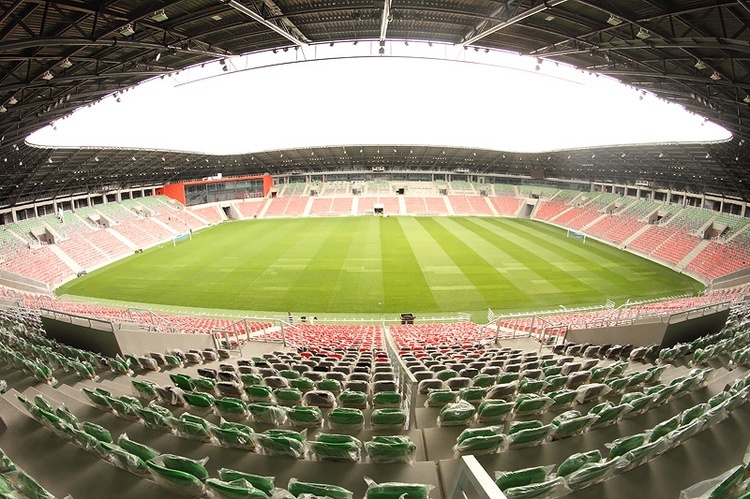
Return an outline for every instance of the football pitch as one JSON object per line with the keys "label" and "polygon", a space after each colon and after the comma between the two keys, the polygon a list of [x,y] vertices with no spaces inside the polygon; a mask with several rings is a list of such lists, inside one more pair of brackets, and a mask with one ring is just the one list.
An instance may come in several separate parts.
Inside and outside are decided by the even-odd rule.
{"label": "football pitch", "polygon": [[259,312],[292,312],[299,315],[352,314],[362,317],[387,316],[409,311],[420,316],[450,315],[459,312],[471,313],[474,321],[485,321],[488,307],[497,312],[543,310],[604,304],[607,299],[620,303],[702,290],[701,283],[650,261],[590,239],[567,238],[565,230],[535,221],[504,218],[457,217],[347,217],[339,218],[273,219],[224,223],[195,233],[191,239],[174,245],[170,242],[124,259],[68,283],[57,290],[58,294],[148,304]]}

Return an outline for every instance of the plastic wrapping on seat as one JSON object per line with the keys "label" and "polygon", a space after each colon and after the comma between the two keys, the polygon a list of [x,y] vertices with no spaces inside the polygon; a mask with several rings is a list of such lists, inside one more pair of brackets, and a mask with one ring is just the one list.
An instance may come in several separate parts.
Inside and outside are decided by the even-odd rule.
{"label": "plastic wrapping on seat", "polygon": [[350,435],[333,434],[319,433],[314,441],[308,441],[307,444],[311,452],[318,460],[327,461],[354,462],[359,462],[361,458],[362,441]]}
{"label": "plastic wrapping on seat", "polygon": [[256,434],[256,440],[260,447],[266,455],[289,457],[297,459],[304,457],[305,453],[305,434],[291,430],[279,429],[272,429],[265,432]]}
{"label": "plastic wrapping on seat", "polygon": [[282,407],[275,404],[260,402],[248,404],[248,409],[253,417],[253,420],[259,423],[263,423],[275,425],[282,425],[286,420],[287,413]]}
{"label": "plastic wrapping on seat", "polygon": [[255,431],[250,427],[241,423],[225,421],[223,419],[219,426],[211,425],[210,430],[212,435],[218,443],[222,447],[253,451],[256,445],[255,438]]}
{"label": "plastic wrapping on seat", "polygon": [[557,475],[564,477],[576,471],[586,465],[596,463],[602,460],[602,456],[599,450],[596,449],[588,452],[573,454],[570,456],[560,464],[557,470]]}
{"label": "plastic wrapping on seat", "polygon": [[148,380],[136,380],[131,380],[131,385],[133,389],[135,395],[150,401],[155,399],[159,396],[156,391],[156,383]]}
{"label": "plastic wrapping on seat", "polygon": [[443,381],[435,378],[423,380],[418,383],[418,393],[423,394],[427,394],[431,390],[440,389],[444,389],[445,385]]}
{"label": "plastic wrapping on seat", "polygon": [[487,399],[496,400],[511,400],[515,397],[517,389],[518,383],[516,382],[508,382],[510,383],[497,384],[489,388],[486,397]]}
{"label": "plastic wrapping on seat", "polygon": [[134,408],[138,407],[142,407],[139,400],[132,397],[122,396],[119,398],[109,397],[108,401],[115,415],[121,418],[136,421],[141,418]]}
{"label": "plastic wrapping on seat", "polygon": [[619,419],[621,417],[627,414],[632,408],[629,404],[623,404],[615,405],[610,402],[605,402],[595,406],[590,409],[589,414],[594,414],[598,416],[598,420],[591,426],[598,428],[610,425],[616,423]]}
{"label": "plastic wrapping on seat", "polygon": [[262,402],[269,403],[273,401],[273,393],[271,388],[267,386],[263,385],[250,385],[248,386],[244,386],[244,391],[247,396],[248,400],[252,402]]}
{"label": "plastic wrapping on seat", "polygon": [[565,387],[568,381],[569,377],[568,375],[562,375],[558,374],[556,375],[552,375],[546,378],[545,381],[547,385],[546,387],[547,391],[555,391],[561,389]]}
{"label": "plastic wrapping on seat", "polygon": [[524,448],[539,445],[548,440],[554,428],[551,424],[549,424],[534,428],[523,429],[513,432],[509,429],[508,437],[509,448]]}
{"label": "plastic wrapping on seat", "polygon": [[204,484],[198,478],[191,474],[180,470],[176,470],[159,463],[157,458],[156,460],[148,461],[147,465],[151,471],[153,479],[160,485],[187,496],[202,496],[205,492]]}
{"label": "plastic wrapping on seat", "polygon": [[208,394],[195,392],[196,393],[186,392],[183,396],[188,406],[193,413],[204,415],[213,413],[214,407],[214,397]]}
{"label": "plastic wrapping on seat", "polygon": [[225,397],[229,397],[242,398],[244,394],[243,386],[238,383],[226,381],[217,382],[217,388],[220,394]]}
{"label": "plastic wrapping on seat", "polygon": [[495,384],[496,376],[485,374],[480,373],[472,378],[472,386],[479,387],[483,387],[487,388]]}
{"label": "plastic wrapping on seat", "polygon": [[342,390],[341,382],[335,379],[323,379],[316,383],[317,389],[323,391],[327,391],[332,393],[335,395],[340,394]]}
{"label": "plastic wrapping on seat", "polygon": [[489,426],[480,428],[467,428],[459,434],[456,440],[456,444],[453,449],[458,454],[469,454],[480,455],[494,453],[503,450],[507,444],[507,435],[503,434],[503,426]]}
{"label": "plastic wrapping on seat", "polygon": [[578,387],[589,382],[591,376],[591,372],[587,370],[583,370],[579,371],[576,371],[568,374],[568,380],[566,384],[567,387],[573,389]]}
{"label": "plastic wrapping on seat", "polygon": [[171,431],[173,427],[170,420],[166,419],[172,417],[171,411],[152,402],[149,406],[135,409],[141,419],[147,427],[160,430]]}
{"label": "plastic wrapping on seat", "polygon": [[270,495],[275,487],[274,483],[275,477],[258,475],[234,470],[226,468],[222,468],[218,470],[218,472],[220,479],[230,482],[237,480],[242,480],[246,481],[252,485],[257,489],[262,491],[267,494]]}
{"label": "plastic wrapping on seat", "polygon": [[309,406],[314,406],[324,408],[331,408],[335,406],[336,398],[332,392],[323,390],[312,390],[305,393],[303,397],[303,404]]}
{"label": "plastic wrapping on seat", "polygon": [[460,400],[459,402],[447,404],[441,408],[438,418],[438,424],[441,426],[454,426],[467,425],[476,413],[476,409],[473,404],[463,400]]}
{"label": "plastic wrapping on seat", "polygon": [[378,392],[374,392],[372,397],[372,401],[373,407],[378,408],[395,408],[400,407],[402,401],[402,397],[398,392],[394,391],[382,391]]}
{"label": "plastic wrapping on seat", "polygon": [[195,390],[195,385],[194,385],[191,377],[185,374],[174,373],[170,373],[169,376],[174,385],[184,391],[191,391]]}
{"label": "plastic wrapping on seat", "polygon": [[339,403],[342,407],[349,408],[365,409],[367,406],[367,394],[364,392],[353,391],[345,390],[339,395],[338,399]]}
{"label": "plastic wrapping on seat", "polygon": [[372,411],[370,418],[371,426],[375,429],[400,429],[404,428],[407,422],[407,413],[401,409],[389,408],[379,408]]}
{"label": "plastic wrapping on seat", "polygon": [[353,493],[342,487],[334,485],[310,482],[304,482],[292,477],[289,482],[287,488],[290,493],[296,497],[302,496],[311,498],[316,497],[335,499],[353,499]]}
{"label": "plastic wrapping on seat", "polygon": [[607,395],[611,390],[606,384],[600,383],[591,383],[579,386],[577,390],[576,401],[579,404],[583,404]]}
{"label": "plastic wrapping on seat", "polygon": [[313,390],[315,387],[313,380],[306,376],[303,376],[298,378],[290,380],[290,387],[298,389],[304,393],[308,391]]}
{"label": "plastic wrapping on seat", "polygon": [[495,473],[495,483],[504,493],[507,489],[545,482],[554,468],[554,464],[548,466],[536,466],[510,471],[499,471]]}
{"label": "plastic wrapping on seat", "polygon": [[186,402],[183,396],[183,391],[177,387],[169,386],[156,386],[156,390],[160,401],[165,404],[177,407],[185,407]]}
{"label": "plastic wrapping on seat", "polygon": [[224,398],[215,399],[214,403],[214,407],[217,413],[223,418],[229,421],[240,421],[246,419],[249,413],[247,403],[240,399],[231,397],[226,397]]}
{"label": "plastic wrapping on seat", "polygon": [[332,431],[352,431],[361,430],[364,426],[364,415],[361,409],[354,408],[336,408],[331,410],[328,416],[328,424]]}
{"label": "plastic wrapping on seat", "polygon": [[319,407],[315,406],[307,406],[297,405],[287,409],[287,417],[290,424],[301,427],[320,427],[323,423],[323,414]]}
{"label": "plastic wrapping on seat", "polygon": [[195,385],[195,389],[200,392],[207,393],[210,395],[218,395],[218,391],[216,388],[216,380],[212,378],[208,378],[201,376],[196,377],[198,378],[193,378],[193,384]]}
{"label": "plastic wrapping on seat", "polygon": [[514,403],[500,400],[486,400],[479,404],[476,414],[477,416],[477,421],[481,424],[488,424],[501,422],[506,420],[510,415],[514,407]]}
{"label": "plastic wrapping on seat", "polygon": [[627,417],[635,416],[644,412],[648,409],[655,398],[653,395],[647,395],[642,392],[631,392],[621,395],[620,404],[629,404],[632,409],[624,416]]}
{"label": "plastic wrapping on seat", "polygon": [[585,432],[599,417],[594,414],[580,415],[579,411],[569,411],[556,416],[550,423],[555,427],[550,437],[552,441],[570,437]]}
{"label": "plastic wrapping on seat", "polygon": [[365,476],[368,487],[364,499],[391,499],[395,498],[404,499],[428,499],[434,486],[430,484],[422,484],[395,482],[385,482],[377,483]]}
{"label": "plastic wrapping on seat", "polygon": [[145,461],[138,456],[129,452],[117,445],[109,444],[105,444],[109,455],[109,461],[116,465],[116,466],[129,472],[137,476],[144,477],[151,474]]}
{"label": "plastic wrapping on seat", "polygon": [[145,462],[151,460],[160,455],[160,452],[144,444],[131,440],[125,432],[118,437],[117,444],[126,451],[137,456]]}
{"label": "plastic wrapping on seat", "polygon": [[619,438],[605,445],[609,450],[609,459],[613,459],[626,453],[649,442],[649,439],[651,435],[650,431],[639,433],[625,437]]}
{"label": "plastic wrapping on seat", "polygon": [[565,482],[568,487],[573,490],[578,490],[602,482],[617,472],[618,469],[627,465],[627,461],[621,457],[615,457],[615,458],[585,465],[565,478]]}
{"label": "plastic wrapping on seat", "polygon": [[524,394],[517,397],[515,402],[514,409],[515,413],[519,415],[527,415],[538,414],[544,411],[551,406],[555,402],[550,397],[531,394]]}
{"label": "plastic wrapping on seat", "polygon": [[532,379],[528,378],[524,378],[519,381],[517,390],[519,394],[532,393],[539,393],[546,388],[546,383],[544,380]]}
{"label": "plastic wrapping on seat", "polygon": [[269,499],[269,495],[262,491],[256,488],[248,481],[241,479],[229,482],[214,478],[208,478],[205,483],[209,499]]}
{"label": "plastic wrapping on seat", "polygon": [[739,465],[731,468],[720,475],[697,483],[688,488],[681,491],[679,499],[707,499],[737,497],[746,498],[746,492],[745,487],[739,487],[746,475],[745,466]]}
{"label": "plastic wrapping on seat", "polygon": [[303,394],[302,391],[296,388],[278,388],[273,391],[273,395],[276,401],[280,405],[285,406],[289,406],[298,405],[302,403]]}
{"label": "plastic wrapping on seat", "polygon": [[189,413],[184,413],[178,418],[173,417],[167,419],[173,427],[176,434],[180,437],[193,440],[197,440],[205,442],[210,442],[212,437],[210,429],[210,423],[201,417],[193,415]]}
{"label": "plastic wrapping on seat", "polygon": [[392,435],[390,436],[373,436],[369,441],[364,444],[368,455],[371,462],[383,464],[390,463],[408,463],[413,461],[416,445],[409,436],[403,435]]}
{"label": "plastic wrapping on seat", "polygon": [[520,377],[520,372],[500,372],[496,377],[496,384],[503,384],[510,383],[514,381],[518,381]]}
{"label": "plastic wrapping on seat", "polygon": [[627,461],[627,464],[628,469],[638,466],[647,462],[670,448],[670,438],[666,437],[645,444],[628,451],[621,456]]}
{"label": "plastic wrapping on seat", "polygon": [[87,397],[91,402],[94,405],[98,408],[108,411],[113,411],[109,401],[110,397],[110,393],[102,393],[98,390],[94,390],[84,387],[80,389]]}
{"label": "plastic wrapping on seat", "polygon": [[431,407],[441,407],[449,403],[453,403],[457,400],[458,394],[455,392],[448,389],[437,389],[433,390],[430,390],[427,396],[426,406]]}
{"label": "plastic wrapping on seat", "polygon": [[483,387],[467,387],[459,391],[459,398],[466,401],[476,405],[482,402],[486,397],[488,389]]}

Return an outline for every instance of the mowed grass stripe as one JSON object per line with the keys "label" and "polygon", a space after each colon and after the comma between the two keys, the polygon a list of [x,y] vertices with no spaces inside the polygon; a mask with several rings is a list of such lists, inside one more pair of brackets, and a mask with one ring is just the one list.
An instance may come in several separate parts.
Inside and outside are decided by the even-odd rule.
{"label": "mowed grass stripe", "polygon": [[[598,275],[598,269],[594,264],[589,271],[585,265],[581,265],[582,258],[578,255],[574,260],[559,251],[559,246],[553,238],[547,239],[532,238],[529,234],[521,232],[513,232],[504,224],[505,218],[499,224],[485,218],[474,218],[472,223],[494,234],[501,246],[511,252],[513,256],[523,262],[549,282],[549,286],[543,282],[531,283],[534,294],[551,294],[550,286],[554,286],[560,293],[557,297],[551,296],[545,299],[551,306],[583,299],[585,304],[598,303],[603,300],[598,297],[589,293],[600,291],[601,279]],[[576,297],[571,293],[578,291],[580,296]],[[587,278],[593,276],[593,281]]]}
{"label": "mowed grass stripe", "polygon": [[334,291],[328,301],[327,310],[356,310],[362,303],[367,304],[368,309],[360,308],[361,312],[381,312],[383,304],[383,279],[379,219],[375,217],[360,217],[351,238],[339,278],[335,284]]}
{"label": "mowed grass stripe", "polygon": [[555,248],[543,254],[552,264],[570,266],[568,274],[585,279],[591,276],[591,272],[595,270],[598,280],[605,281],[610,285],[617,284],[626,286],[628,282],[626,277],[619,273],[615,272],[607,266],[603,265],[601,260],[597,261],[596,254],[593,247],[599,243],[592,241],[585,244],[581,240],[568,238],[559,231],[549,232],[547,238],[543,238],[531,231],[525,229],[530,227],[515,223],[509,219],[502,224],[502,230],[523,238],[543,248]]}
{"label": "mowed grass stripe", "polygon": [[[585,244],[580,240],[566,237],[566,230],[537,221],[514,219],[492,219],[487,222],[500,226],[501,232],[522,235],[541,244],[555,245],[553,254],[543,255],[559,265],[572,265],[580,280],[596,285],[602,297],[616,299],[644,299],[701,290],[703,285],[688,276],[676,273],[654,262],[588,238]],[[578,298],[585,298],[584,293],[576,293],[572,297],[577,302]],[[599,258],[606,254],[608,258]]]}
{"label": "mowed grass stripe", "polygon": [[417,311],[440,311],[412,250],[407,236],[404,232],[398,217],[380,218],[383,280],[384,309],[388,310]]}
{"label": "mowed grass stripe", "polygon": [[481,304],[484,298],[467,277],[462,270],[420,223],[415,218],[400,217],[399,220],[404,231],[409,234],[409,241],[413,252],[427,283],[436,302],[443,310],[463,310],[465,306],[476,306],[476,302]]}
{"label": "mowed grass stripe", "polygon": [[498,303],[504,298],[512,296],[517,300],[521,297],[527,297],[523,291],[509,280],[472,247],[444,225],[445,222],[451,223],[451,219],[419,218],[418,221],[446,252],[483,297],[487,304]]}
{"label": "mowed grass stripe", "polygon": [[[523,238],[510,238],[489,229],[482,223],[483,219],[473,218],[469,219],[459,219],[454,222],[463,228],[461,235],[473,248],[483,247],[493,265],[500,266],[512,264],[515,271],[506,273],[511,280],[528,294],[543,294],[566,293],[570,286],[585,286],[585,284],[539,255],[548,249]],[[524,270],[517,270],[520,266]]]}

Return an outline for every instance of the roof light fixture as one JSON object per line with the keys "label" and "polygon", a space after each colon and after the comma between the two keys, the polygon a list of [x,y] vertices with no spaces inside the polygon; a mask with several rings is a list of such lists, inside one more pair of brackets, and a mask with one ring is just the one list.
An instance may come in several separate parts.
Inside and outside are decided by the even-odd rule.
{"label": "roof light fixture", "polygon": [[120,34],[127,37],[132,35],[135,33],[134,28],[132,23],[130,23],[126,25],[120,30]]}
{"label": "roof light fixture", "polygon": [[152,19],[157,22],[161,22],[165,21],[169,18],[166,14],[164,9],[160,9],[160,10],[154,12],[152,16]]}
{"label": "roof light fixture", "polygon": [[622,24],[623,20],[615,15],[611,14],[607,21],[607,23],[613,26],[616,26]]}

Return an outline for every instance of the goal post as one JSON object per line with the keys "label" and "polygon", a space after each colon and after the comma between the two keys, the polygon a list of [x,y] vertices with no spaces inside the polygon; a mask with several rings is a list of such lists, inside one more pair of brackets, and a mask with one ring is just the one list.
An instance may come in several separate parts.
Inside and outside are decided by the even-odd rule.
{"label": "goal post", "polygon": [[570,238],[581,239],[584,244],[585,244],[586,240],[586,234],[572,229],[568,229],[567,231],[567,235],[566,237]]}
{"label": "goal post", "polygon": [[176,246],[177,243],[184,241],[189,239],[192,240],[192,231],[190,231],[178,235],[174,237],[173,238],[173,246]]}

